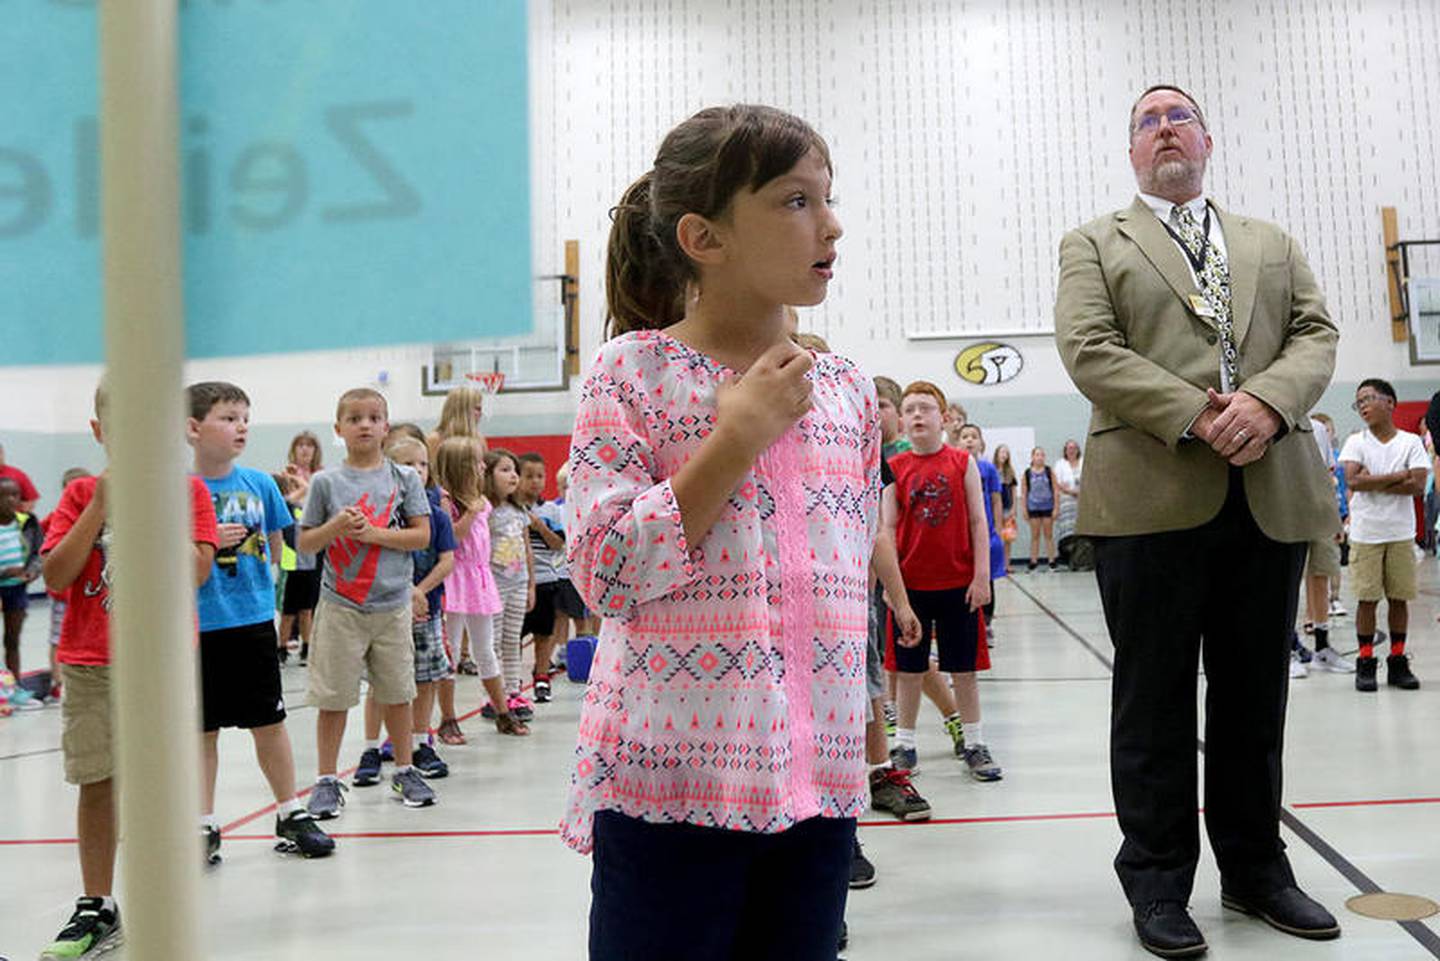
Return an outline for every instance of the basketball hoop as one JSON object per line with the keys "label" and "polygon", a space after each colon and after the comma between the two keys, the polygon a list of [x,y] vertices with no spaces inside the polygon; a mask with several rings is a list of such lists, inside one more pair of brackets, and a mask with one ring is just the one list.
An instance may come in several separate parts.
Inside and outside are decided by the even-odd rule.
{"label": "basketball hoop", "polygon": [[465,374],[466,379],[476,383],[486,394],[493,395],[501,391],[505,381],[505,373],[500,371],[470,372]]}

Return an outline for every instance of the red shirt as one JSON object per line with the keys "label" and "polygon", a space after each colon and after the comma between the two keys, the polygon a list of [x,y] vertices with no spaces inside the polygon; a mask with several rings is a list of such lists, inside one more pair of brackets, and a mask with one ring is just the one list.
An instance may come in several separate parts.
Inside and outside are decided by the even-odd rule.
{"label": "red shirt", "polygon": [[[111,599],[109,588],[113,577],[108,555],[111,534],[108,521],[91,550],[83,569],[68,590],[69,603],[65,612],[57,654],[59,663],[78,665],[106,665],[110,663],[109,625],[108,621]],[[47,554],[57,546],[93,498],[97,478],[80,478],[67,486],[56,509],[50,517],[42,552]],[[217,522],[210,494],[201,478],[190,476],[193,542],[218,546]]]}
{"label": "red shirt", "polygon": [[906,587],[917,590],[944,590],[967,587],[975,575],[965,483],[969,459],[968,452],[946,445],[933,454],[920,454],[912,450],[892,456],[888,462],[895,477],[894,488],[899,510],[896,533],[900,569]]}
{"label": "red shirt", "polygon": [[14,479],[20,488],[20,498],[23,503],[39,500],[39,493],[28,476],[21,469],[8,465],[0,466],[0,478]]}

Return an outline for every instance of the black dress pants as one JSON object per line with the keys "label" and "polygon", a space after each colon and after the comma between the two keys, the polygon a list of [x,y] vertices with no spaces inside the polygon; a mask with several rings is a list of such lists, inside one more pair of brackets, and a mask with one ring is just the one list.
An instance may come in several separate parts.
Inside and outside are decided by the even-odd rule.
{"label": "black dress pants", "polygon": [[1273,542],[1259,530],[1246,503],[1240,470],[1232,468],[1227,499],[1219,515],[1201,527],[1182,531],[1096,539],[1097,574],[1105,616],[1115,650],[1110,754],[1113,794],[1124,839],[1114,864],[1128,900],[1137,906],[1153,900],[1188,901],[1198,858],[1196,707],[1197,661],[1202,655],[1206,676],[1204,808],[1206,827],[1226,891],[1262,891],[1294,883],[1279,831],[1283,744],[1291,633],[1306,544]]}

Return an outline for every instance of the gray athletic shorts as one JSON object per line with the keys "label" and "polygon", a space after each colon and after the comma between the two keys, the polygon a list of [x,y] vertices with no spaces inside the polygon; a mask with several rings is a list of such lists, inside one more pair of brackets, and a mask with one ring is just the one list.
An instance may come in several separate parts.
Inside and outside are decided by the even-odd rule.
{"label": "gray athletic shorts", "polygon": [[874,720],[873,713],[873,701],[877,698],[883,697],[886,691],[883,658],[881,652],[880,639],[886,620],[883,600],[877,595],[872,595],[869,606],[868,625],[868,638],[866,660],[866,717],[867,723]]}

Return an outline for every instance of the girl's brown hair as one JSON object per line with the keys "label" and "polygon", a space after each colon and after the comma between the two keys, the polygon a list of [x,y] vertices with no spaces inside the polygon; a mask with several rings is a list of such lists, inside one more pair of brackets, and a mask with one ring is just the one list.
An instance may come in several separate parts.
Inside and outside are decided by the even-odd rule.
{"label": "girl's brown hair", "polygon": [[480,462],[485,453],[483,445],[476,437],[456,436],[443,439],[436,449],[431,468],[431,475],[435,481],[449,496],[462,513],[474,508],[485,491],[485,481],[481,474]]}
{"label": "girl's brown hair", "polygon": [[292,440],[287,453],[287,463],[299,466],[295,459],[296,449],[301,442],[308,442],[312,447],[314,452],[311,464],[307,467],[312,473],[320,471],[322,464],[322,448],[316,435],[309,431],[300,431]]}
{"label": "girl's brown hair", "polygon": [[[1013,465],[1013,459],[1008,445],[1001,444],[996,447],[992,454],[992,463],[1000,473],[1002,484],[1008,485],[1016,482],[1016,476]],[[1003,466],[1000,457],[1002,450],[1005,456]]]}
{"label": "girl's brown hair", "polygon": [[734,196],[742,189],[755,191],[794,168],[810,149],[817,150],[830,167],[829,150],[823,139],[805,121],[774,107],[740,104],[701,110],[673,129],[660,145],[652,169],[628,187],[612,213],[606,265],[607,337],[634,330],[664,328],[683,319],[685,286],[699,277],[695,266],[679,246],[675,228],[687,212],[713,220],[725,214]]}
{"label": "girl's brown hair", "polygon": [[490,501],[492,505],[497,507],[506,502],[518,507],[522,506],[516,500],[513,492],[509,497],[502,499],[499,495],[495,485],[494,470],[501,460],[509,459],[518,475],[520,469],[518,457],[508,450],[501,448],[496,448],[484,453],[485,476],[484,481],[484,494]]}

